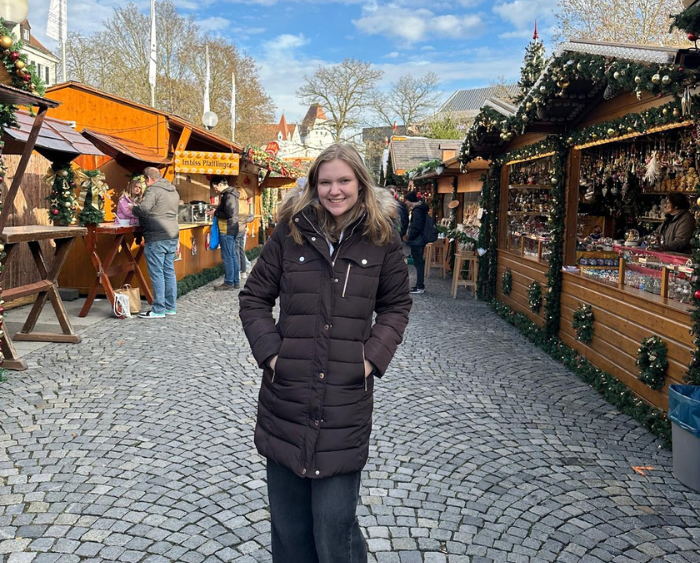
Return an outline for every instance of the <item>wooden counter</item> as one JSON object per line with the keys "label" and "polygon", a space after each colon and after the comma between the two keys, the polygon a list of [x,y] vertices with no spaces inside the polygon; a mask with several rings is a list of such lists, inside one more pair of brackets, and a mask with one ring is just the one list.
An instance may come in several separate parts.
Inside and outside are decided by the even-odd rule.
{"label": "wooden counter", "polygon": [[[221,263],[221,255],[219,250],[211,251],[206,249],[207,238],[211,230],[211,224],[180,224],[180,237],[181,259],[175,262],[176,279],[180,280],[188,275],[196,273]],[[87,294],[92,286],[95,274],[93,265],[83,243],[77,242],[72,249],[59,279],[59,286],[79,289],[81,294]],[[105,238],[97,241],[97,252],[103,256],[109,249],[110,241]],[[124,251],[119,251],[112,263],[116,266],[127,263],[129,259]],[[138,262],[149,284],[145,257]],[[131,246],[132,255],[136,253],[136,247],[133,234],[126,239]],[[117,287],[121,285],[121,280],[115,279],[113,286]],[[196,249],[196,255],[192,254],[193,245]],[[133,280],[132,285],[138,286],[137,280]],[[97,295],[105,295],[103,290]]]}

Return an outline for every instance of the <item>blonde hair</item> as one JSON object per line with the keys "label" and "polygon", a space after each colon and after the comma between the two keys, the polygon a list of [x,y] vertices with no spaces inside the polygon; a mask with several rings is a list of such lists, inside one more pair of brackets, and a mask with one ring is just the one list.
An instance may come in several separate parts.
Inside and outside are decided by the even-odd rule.
{"label": "blonde hair", "polygon": [[[303,244],[303,238],[293,219],[295,215],[308,206],[311,206],[322,229],[331,242],[337,242],[342,231],[365,215],[363,235],[372,243],[381,246],[389,244],[392,240],[395,232],[394,219],[396,212],[395,206],[387,207],[383,205],[371,178],[357,150],[349,144],[334,144],[324,150],[315,160],[308,173],[308,183],[291,197],[287,197],[278,210],[280,222],[287,222],[292,236],[297,244]],[[343,217],[338,220],[320,204],[318,193],[318,178],[321,166],[334,160],[341,160],[352,169],[358,181],[359,190],[357,203]]]}
{"label": "blonde hair", "polygon": [[141,195],[142,197],[146,187],[145,184],[145,177],[142,175],[138,175],[133,177],[128,183],[124,191],[129,197],[133,199],[134,195],[132,190],[139,184],[141,188]]}

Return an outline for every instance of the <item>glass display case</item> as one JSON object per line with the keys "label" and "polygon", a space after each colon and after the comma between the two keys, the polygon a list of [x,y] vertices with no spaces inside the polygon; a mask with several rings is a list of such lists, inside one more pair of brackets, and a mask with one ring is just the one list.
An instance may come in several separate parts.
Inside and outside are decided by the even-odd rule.
{"label": "glass display case", "polygon": [[207,214],[207,211],[211,209],[216,209],[217,206],[203,202],[195,202],[197,203],[183,204],[178,206],[178,220],[180,224],[210,224],[212,221],[212,217]]}
{"label": "glass display case", "polygon": [[551,187],[551,171],[553,167],[552,156],[531,161],[512,164],[509,169],[507,220],[508,231],[506,238],[506,249],[531,259],[546,261],[551,253],[549,249],[549,239],[548,219],[552,210]]}

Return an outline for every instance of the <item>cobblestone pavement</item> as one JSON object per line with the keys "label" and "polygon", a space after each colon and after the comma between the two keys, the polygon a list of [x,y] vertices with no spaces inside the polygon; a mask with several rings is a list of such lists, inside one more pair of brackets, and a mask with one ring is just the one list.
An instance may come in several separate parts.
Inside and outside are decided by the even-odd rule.
{"label": "cobblestone pavement", "polygon": [[[458,300],[450,299],[448,282],[430,277],[426,295],[417,296],[405,342],[385,378],[377,384],[375,422],[370,459],[364,475],[360,519],[375,563],[580,562],[700,562],[700,496],[683,487],[671,474],[671,456],[638,424],[603,401],[595,392],[542,353],[462,289]],[[133,562],[269,562],[269,521],[263,460],[255,452],[252,439],[259,374],[252,361],[237,316],[238,303],[234,292],[213,292],[210,285],[182,298],[177,317],[151,321],[110,319],[86,329],[82,345],[51,345],[29,355],[30,371],[12,374],[0,388],[0,563]],[[641,476],[633,466],[654,467]]]}

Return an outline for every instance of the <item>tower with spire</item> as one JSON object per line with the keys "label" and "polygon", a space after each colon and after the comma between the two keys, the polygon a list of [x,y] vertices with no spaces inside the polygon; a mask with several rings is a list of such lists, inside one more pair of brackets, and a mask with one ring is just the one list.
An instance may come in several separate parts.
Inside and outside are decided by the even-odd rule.
{"label": "tower with spire", "polygon": [[534,85],[546,64],[545,48],[543,43],[539,39],[537,28],[537,22],[535,19],[535,27],[532,41],[527,46],[524,59],[523,66],[521,70],[521,78],[518,84],[520,91],[515,99],[515,103],[520,103],[525,97],[527,93]]}

